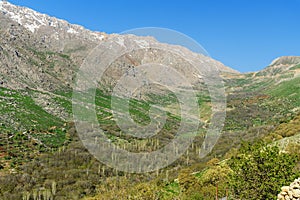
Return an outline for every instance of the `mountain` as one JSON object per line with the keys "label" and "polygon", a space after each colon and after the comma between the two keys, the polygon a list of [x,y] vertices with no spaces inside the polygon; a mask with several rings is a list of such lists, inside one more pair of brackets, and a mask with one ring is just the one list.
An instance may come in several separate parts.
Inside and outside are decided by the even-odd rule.
{"label": "mountain", "polygon": [[[178,183],[178,171],[188,169],[200,176],[207,172],[206,162],[213,158],[223,159],[237,149],[242,140],[251,141],[260,138],[286,146],[286,141],[295,141],[298,137],[298,124],[300,113],[300,56],[285,56],[276,59],[260,72],[240,73],[211,58],[190,51],[184,47],[160,43],[153,37],[128,36],[90,31],[81,26],[71,24],[66,21],[42,14],[28,8],[17,6],[1,0],[0,5],[0,176],[0,199],[37,199],[38,196],[45,199],[78,199],[99,194],[95,199],[111,199],[118,187],[125,199],[131,195],[137,195],[129,192],[145,191],[151,197],[151,191],[159,190],[163,195],[178,198],[183,192]],[[129,113],[134,121],[142,125],[152,124],[149,115],[152,105],[156,105],[156,109],[166,111],[167,118],[161,130],[156,136],[143,140],[139,140],[124,133],[113,118],[119,113],[112,111],[111,99],[114,98],[112,91],[121,77],[138,77],[139,66],[157,60],[170,66],[186,78],[191,85],[199,103],[200,117],[196,117],[200,124],[199,131],[188,151],[170,166],[152,173],[142,174],[134,174],[118,171],[99,162],[85,149],[76,132],[74,124],[72,105],[73,92],[78,71],[92,51],[106,42],[117,41],[114,45],[121,48],[138,44],[158,47],[162,49],[149,48],[123,54],[118,58],[104,71],[95,94],[95,113],[102,129],[111,142],[129,151],[136,152],[150,152],[166,146],[175,136],[181,125],[180,102],[170,90],[158,84],[140,88],[129,101]],[[205,134],[213,118],[213,109],[209,89],[204,80],[213,67],[220,74],[226,90],[226,117],[221,137],[210,154],[205,158],[200,158],[201,145],[205,140]],[[126,97],[116,96],[121,108],[128,103]],[[153,78],[169,72],[152,68]],[[200,72],[192,67],[187,59],[195,60]],[[173,87],[183,92],[191,91],[185,87]],[[175,56],[172,51],[185,56],[186,60]],[[91,77],[99,72],[90,70]],[[154,116],[154,122],[159,121],[159,116]],[[128,129],[135,130],[126,123]],[[222,113],[218,109],[215,115]],[[124,93],[130,92],[122,88]],[[147,80],[135,79],[142,82]]]}
{"label": "mountain", "polygon": [[[79,68],[88,54],[92,50],[103,41],[113,38],[117,38],[121,36],[89,31],[80,26],[69,24],[68,22],[41,14],[28,8],[13,5],[8,2],[1,2],[0,20],[1,18],[0,31],[0,80],[1,86],[30,99],[38,106],[38,112],[48,115],[54,115],[57,121],[69,119],[71,111],[70,106],[71,100],[64,95],[68,93],[70,94],[75,82],[76,74]],[[132,60],[127,54],[114,62],[107,73],[103,78],[104,90],[111,88],[113,83],[132,66],[142,64],[143,60],[164,60],[166,56],[176,64],[178,70],[184,75],[188,75],[189,82],[193,82],[194,86],[201,81],[199,77],[204,76],[198,72],[191,73],[190,68],[186,61],[176,58],[172,58],[164,52],[149,54],[141,51],[136,54],[136,60]],[[207,65],[212,66],[222,73],[231,74],[239,74],[238,72],[225,66],[221,63],[203,55],[197,55],[180,46],[173,46],[165,44],[165,48],[171,48],[176,51],[181,52],[189,52],[201,61],[201,68],[205,69]],[[41,121],[42,117],[35,117],[32,114],[33,119],[13,116],[9,113],[10,117],[2,116],[5,125],[8,129],[30,125],[27,120],[36,122],[36,126],[41,126]],[[149,43],[159,44],[154,38],[130,36],[132,41],[142,40]],[[20,104],[21,106],[20,110],[31,113],[33,111],[26,111],[29,106]],[[6,103],[6,110],[14,110],[11,105]],[[69,110],[59,104],[66,104],[66,100],[69,105]],[[8,101],[5,98],[3,102]],[[58,123],[54,122],[53,126]]]}
{"label": "mountain", "polygon": [[271,66],[276,66],[281,65],[283,66],[296,65],[300,63],[300,56],[282,56],[284,57],[280,57],[274,60],[270,65]]}
{"label": "mountain", "polygon": [[[65,21],[39,13],[27,8],[16,6],[7,2],[1,2],[1,36],[2,66],[1,70],[3,76],[2,81],[5,86],[13,88],[38,87],[35,85],[48,90],[58,89],[58,87],[64,87],[71,83],[74,72],[78,67],[90,49],[97,45],[97,43],[108,37],[104,33],[94,32],[87,30],[80,26],[76,25],[72,25]],[[6,66],[16,66],[16,69],[9,68]],[[58,82],[54,86],[49,84]]]}
{"label": "mountain", "polygon": [[[16,70],[7,69],[3,69],[1,74],[6,75],[1,79],[11,79],[9,80],[1,80],[6,87],[14,87],[19,88],[30,87],[37,85],[47,90],[52,90],[67,86],[73,82],[72,77],[78,69],[86,55],[103,40],[118,36],[112,35],[108,35],[104,33],[86,30],[82,26],[69,24],[68,22],[41,14],[28,8],[16,6],[7,2],[2,2],[1,11],[1,39],[2,59],[2,66],[18,66]],[[216,67],[223,71],[237,72],[229,68],[218,62],[211,60],[211,62],[215,62]],[[10,55],[10,61],[3,56]],[[127,60],[128,65],[132,64],[131,61]],[[55,73],[53,75],[48,71],[50,70]],[[150,38],[145,38],[146,42]],[[14,82],[11,82],[13,78]]]}
{"label": "mountain", "polygon": [[31,9],[14,5],[6,1],[1,1],[1,11],[3,16],[12,20],[18,24],[22,25],[25,29],[32,33],[33,33],[41,39],[46,41],[63,39],[63,40],[79,38],[81,40],[85,40],[94,42],[98,42],[102,40],[106,37],[106,33],[94,32],[90,31],[81,26],[71,24],[66,21],[57,19],[58,18],[53,17],[43,14],[37,12]]}

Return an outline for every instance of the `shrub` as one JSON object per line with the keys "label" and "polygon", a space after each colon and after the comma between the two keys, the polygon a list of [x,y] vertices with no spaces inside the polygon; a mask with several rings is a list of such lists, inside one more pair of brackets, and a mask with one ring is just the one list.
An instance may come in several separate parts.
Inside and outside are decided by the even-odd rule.
{"label": "shrub", "polygon": [[231,185],[235,195],[242,199],[276,199],[276,195],[280,192],[280,188],[285,185],[294,180],[298,176],[294,170],[297,160],[297,156],[288,154],[281,153],[278,147],[269,145],[263,142],[256,142],[253,144],[247,143],[243,143],[237,155],[230,159],[228,163],[233,171],[233,175],[231,177]]}

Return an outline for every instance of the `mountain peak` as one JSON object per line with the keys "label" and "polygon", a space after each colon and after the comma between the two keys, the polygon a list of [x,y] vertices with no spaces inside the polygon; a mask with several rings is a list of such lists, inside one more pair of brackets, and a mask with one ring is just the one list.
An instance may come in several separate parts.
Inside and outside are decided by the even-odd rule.
{"label": "mountain peak", "polygon": [[[42,15],[28,8],[17,6],[6,1],[0,1],[0,7],[1,13],[8,17],[14,21],[24,26],[25,28],[34,33],[36,29],[38,29],[40,26],[45,25],[45,22],[41,16]],[[27,23],[30,21],[32,24]]]}
{"label": "mountain peak", "polygon": [[0,14],[1,14],[15,22],[23,26],[24,28],[33,33],[39,32],[42,29],[49,28],[54,29],[57,33],[62,32],[76,36],[79,36],[84,34],[89,35],[89,39],[96,41],[100,41],[105,38],[106,34],[99,32],[95,32],[87,30],[83,27],[79,25],[75,25],[71,24],[64,20],[58,19],[54,17],[49,16],[45,14],[42,14],[29,8],[25,7],[18,6],[10,3],[6,1],[0,1]]}
{"label": "mountain peak", "polygon": [[272,64],[271,62],[270,66],[279,65],[292,65],[299,64],[300,62],[300,56],[281,56],[283,57],[279,57],[272,61]]}

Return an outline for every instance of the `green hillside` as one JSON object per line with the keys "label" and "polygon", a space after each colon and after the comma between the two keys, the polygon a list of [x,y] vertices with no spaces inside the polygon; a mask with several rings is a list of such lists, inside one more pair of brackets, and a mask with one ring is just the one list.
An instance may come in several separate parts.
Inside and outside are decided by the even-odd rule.
{"label": "green hillside", "polygon": [[[48,193],[57,199],[75,199],[97,195],[86,199],[112,199],[116,198],[127,199],[133,198],[138,199],[203,199],[214,199],[217,183],[220,197],[228,194],[233,195],[230,176],[232,170],[227,163],[230,157],[237,155],[237,149],[243,140],[252,141],[262,139],[268,142],[297,135],[299,132],[297,120],[299,119],[299,77],[291,80],[282,82],[272,87],[254,91],[240,90],[230,94],[227,100],[228,110],[223,135],[211,154],[203,160],[198,158],[199,148],[203,140],[200,133],[187,153],[177,161],[169,167],[153,173],[141,174],[131,174],[117,171],[102,164],[89,154],[78,139],[73,124],[47,112],[40,106],[35,103],[34,98],[40,92],[32,90],[12,90],[1,88],[1,114],[4,119],[13,121],[3,121],[1,129],[1,188],[0,193],[3,199],[17,199],[29,195],[34,198],[35,193],[43,195]],[[100,125],[107,135],[115,144],[123,146],[129,150],[134,151],[138,150],[130,146],[144,146],[144,150],[151,151],[159,147],[152,146],[153,142],[162,140],[160,145],[168,144],[167,138],[172,139],[172,135],[180,121],[180,117],[169,112],[167,122],[158,136],[150,140],[135,140],[122,136],[121,131],[113,120],[110,102],[112,97],[97,89],[95,103]],[[132,118],[142,124],[149,123],[148,112],[151,104],[160,104],[164,106],[176,107],[176,97],[150,96],[148,101],[134,99],[130,100],[130,111]],[[52,95],[51,100],[64,109],[66,113],[72,113],[72,92],[61,92]],[[210,99],[200,95],[198,100],[204,115],[210,116]],[[19,181],[19,177],[29,177],[26,181]],[[119,99],[121,105],[125,103],[125,99]],[[56,190],[53,195],[53,184]],[[278,187],[275,191],[281,190]]]}

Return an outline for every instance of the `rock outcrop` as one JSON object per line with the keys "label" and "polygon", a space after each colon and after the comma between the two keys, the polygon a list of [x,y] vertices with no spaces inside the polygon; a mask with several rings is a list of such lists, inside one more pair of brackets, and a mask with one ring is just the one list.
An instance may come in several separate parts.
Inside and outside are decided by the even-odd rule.
{"label": "rock outcrop", "polygon": [[289,185],[291,186],[285,186],[280,189],[282,190],[278,196],[277,200],[300,200],[300,178],[299,178],[294,181],[294,182]]}

